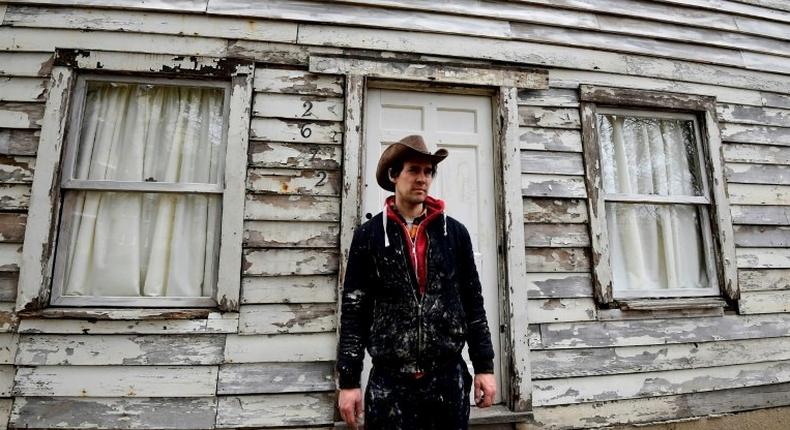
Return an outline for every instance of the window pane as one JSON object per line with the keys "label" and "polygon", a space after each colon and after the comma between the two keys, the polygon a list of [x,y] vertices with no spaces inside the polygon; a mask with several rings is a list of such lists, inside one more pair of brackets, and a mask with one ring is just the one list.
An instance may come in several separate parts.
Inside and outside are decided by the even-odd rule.
{"label": "window pane", "polygon": [[218,254],[221,195],[66,191],[58,258],[64,258],[63,283],[64,296],[139,297],[209,297],[213,295]]}
{"label": "window pane", "polygon": [[73,175],[73,179],[220,184],[223,172],[223,90],[218,88],[200,87],[181,87],[127,83],[88,82],[82,125]]}
{"label": "window pane", "polygon": [[606,208],[614,291],[631,290],[667,290],[711,288],[705,260],[705,243],[701,233],[700,212],[704,213],[704,208],[688,205],[659,205],[616,203],[607,203]]}
{"label": "window pane", "polygon": [[693,121],[680,119],[649,118],[616,114],[597,114],[602,159],[602,171],[605,193],[704,196],[698,168],[698,154]]}

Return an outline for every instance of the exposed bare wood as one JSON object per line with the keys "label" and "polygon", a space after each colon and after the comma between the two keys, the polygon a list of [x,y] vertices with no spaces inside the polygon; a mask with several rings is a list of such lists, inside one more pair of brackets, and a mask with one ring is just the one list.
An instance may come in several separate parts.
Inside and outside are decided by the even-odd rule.
{"label": "exposed bare wood", "polygon": [[591,268],[587,248],[526,248],[527,272],[589,272]]}
{"label": "exposed bare wood", "polygon": [[722,317],[710,317],[694,318],[692,325],[685,319],[669,319],[655,318],[627,321],[610,321],[605,324],[592,322],[551,324],[541,325],[542,347],[548,349],[650,345],[749,339],[786,336],[790,325],[790,315],[780,314],[751,316],[726,315]]}
{"label": "exposed bare wood", "polygon": [[215,394],[218,371],[217,366],[74,366],[40,366],[19,368],[15,377],[14,396],[116,397],[198,397],[211,396]]}
{"label": "exposed bare wood", "polygon": [[522,174],[522,192],[525,197],[546,197],[569,198],[586,198],[587,194],[583,177],[579,176],[553,175],[535,174]]}
{"label": "exposed bare wood", "polygon": [[50,308],[33,311],[24,311],[19,313],[27,318],[34,317],[57,319],[64,318],[68,319],[73,318],[84,318],[94,320],[157,320],[180,319],[196,319],[207,318],[211,315],[219,315],[206,308],[182,309],[159,309],[155,308],[147,309],[140,308],[134,309],[90,308],[63,308]]}
{"label": "exposed bare wood", "polygon": [[738,205],[733,205],[731,209],[734,223],[739,224],[772,225],[790,225],[790,206],[768,206],[754,205],[750,206]]}
{"label": "exposed bare wood", "polygon": [[576,129],[580,128],[579,110],[575,108],[543,107],[537,106],[521,106],[519,109],[519,125],[530,127],[542,127],[555,128]]}
{"label": "exposed bare wood", "polygon": [[537,298],[585,298],[593,296],[591,277],[589,274],[577,273],[526,273],[528,295],[530,299]]}
{"label": "exposed bare wood", "polygon": [[328,196],[340,196],[341,174],[336,170],[305,170],[252,168],[247,170],[247,189],[254,192],[285,194]]}
{"label": "exposed bare wood", "polygon": [[[598,48],[605,47],[613,51],[678,59],[706,63],[719,64],[733,66],[744,66],[745,62],[739,51],[722,47],[691,45],[686,41],[681,42],[661,40],[638,36],[632,33],[627,37],[617,34],[572,29],[565,27],[556,27],[543,25],[515,23],[512,26],[512,38],[529,41],[589,48]],[[780,67],[773,68],[756,68],[760,70],[785,71]],[[616,25],[611,28],[617,29]]]}
{"label": "exposed bare wood", "polygon": [[526,127],[519,128],[520,134],[521,148],[527,150],[563,151],[574,152],[582,152],[581,135],[578,130],[553,128]]}
{"label": "exposed bare wood", "polygon": [[436,63],[395,63],[391,61],[381,61],[373,59],[311,56],[310,61],[310,72],[337,74],[350,74],[363,75],[371,78],[392,79],[402,79],[414,81],[423,81],[456,84],[492,86],[502,86],[522,88],[543,89],[548,88],[548,75],[546,71],[538,69],[516,68],[483,67],[473,64],[459,64],[455,65]]}
{"label": "exposed bare wood", "polygon": [[35,155],[38,144],[38,140],[40,132],[39,130],[23,129],[0,129],[0,153],[10,155]]}
{"label": "exposed bare wood", "polygon": [[229,335],[226,340],[225,359],[226,363],[292,362],[327,361],[332,361],[336,359],[337,338],[334,332],[324,333],[291,334],[281,335]]}
{"label": "exposed bare wood", "polygon": [[738,275],[740,287],[743,291],[783,290],[790,290],[790,269],[760,269],[754,270],[740,269]]}
{"label": "exposed bare wood", "polygon": [[228,314],[234,317],[225,316],[216,318],[181,320],[99,320],[88,318],[83,320],[75,319],[24,319],[20,321],[19,332],[23,334],[37,334],[41,333],[58,334],[158,334],[168,335],[189,334],[207,334],[236,333],[238,329],[238,314]]}
{"label": "exposed bare wood", "polygon": [[18,273],[8,272],[0,272],[0,302],[15,302],[16,298],[16,293],[18,278]]}
{"label": "exposed bare wood", "polygon": [[790,378],[790,361],[780,361],[717,367],[710,369],[689,369],[632,374],[627,377],[620,375],[595,376],[535,381],[535,404],[540,406],[596,401],[604,401],[631,398],[648,397],[728,389],[749,386],[788,382]]}
{"label": "exposed bare wood", "polygon": [[635,90],[624,88],[605,87],[586,85],[580,85],[580,100],[603,104],[627,105],[654,108],[666,108],[682,110],[694,110],[703,111],[715,108],[715,98],[711,97],[658,91]]}
{"label": "exposed bare wood", "polygon": [[595,428],[623,423],[648,423],[665,420],[669,417],[679,419],[720,414],[724,411],[732,412],[790,404],[790,384],[769,385],[708,392],[605,402],[595,402],[535,409],[535,419],[538,425],[556,428]]}
{"label": "exposed bare wood", "polygon": [[63,29],[50,29],[46,31],[35,28],[20,28],[2,27],[0,31],[0,50],[11,51],[44,52],[52,52],[60,46],[60,41],[68,40],[70,46],[78,46],[83,50],[97,50],[131,52],[154,54],[185,55],[223,57],[227,56],[228,45],[226,40],[217,38],[133,33],[122,33],[106,31],[96,31],[84,32],[79,30]]}
{"label": "exposed bare wood", "polygon": [[790,112],[784,109],[780,109],[764,107],[747,106],[732,104],[719,104],[717,107],[717,114],[720,120],[724,122],[730,123],[753,124],[763,126],[769,126],[790,127]]}
{"label": "exposed bare wood", "polygon": [[0,77],[0,101],[7,102],[39,102],[45,99],[48,80],[43,78],[13,77]]}
{"label": "exposed bare wood", "polygon": [[54,4],[76,6],[98,6],[108,8],[137,9],[168,10],[172,10],[186,12],[205,12],[207,4],[207,0],[153,0],[138,4],[128,5],[125,2],[112,0],[27,0],[26,3],[35,4]]}
{"label": "exposed bare wood", "polygon": [[[9,9],[3,22],[4,26],[52,29],[74,29],[120,31],[130,33],[166,34],[270,41],[291,43],[296,40],[297,23],[278,21],[250,20],[245,17],[232,18],[216,16],[190,15],[188,19],[184,19],[183,10],[168,8],[156,8],[169,10],[176,13],[154,13],[131,10],[125,7],[119,10],[105,9],[34,7],[13,4]],[[199,2],[205,4],[208,0]]]}
{"label": "exposed bare wood", "polygon": [[251,142],[250,147],[250,165],[254,167],[310,169],[337,170],[341,165],[342,150],[341,145],[312,144],[261,142]]}
{"label": "exposed bare wood", "polygon": [[785,290],[781,291],[764,291],[743,293],[738,303],[738,309],[741,314],[760,314],[773,313],[790,312],[790,291]]}
{"label": "exposed bare wood", "polygon": [[723,153],[725,161],[730,162],[756,163],[773,164],[790,164],[790,147],[777,146],[757,144],[735,144],[731,143],[723,146]]}
{"label": "exposed bare wood", "polygon": [[525,226],[525,245],[529,247],[590,247],[590,239],[587,225],[582,224],[529,224]]}
{"label": "exposed bare wood", "polygon": [[37,77],[50,75],[51,70],[51,61],[53,56],[51,52],[0,52],[0,75],[22,77]]}
{"label": "exposed bare wood", "polygon": [[672,298],[650,299],[632,299],[618,300],[618,303],[623,311],[657,311],[687,309],[698,309],[723,308],[727,305],[724,300],[718,297],[692,297],[688,298]]}
{"label": "exposed bare wood", "polygon": [[38,429],[66,429],[79,428],[89,421],[92,428],[104,430],[132,429],[149,428],[153,429],[192,430],[214,429],[217,399],[209,397],[201,398],[104,398],[70,397],[16,397],[10,421],[11,427]]}
{"label": "exposed bare wood", "polygon": [[790,146],[790,128],[777,127],[760,125],[730,124],[726,123],[721,125],[721,137],[724,142],[741,143],[767,144],[785,146]]}
{"label": "exposed bare wood", "polygon": [[263,275],[267,276],[282,275],[320,275],[337,273],[338,267],[338,255],[336,250],[300,249],[258,249],[254,250],[245,250],[243,257],[243,270],[245,275]]}
{"label": "exposed bare wood", "polygon": [[485,39],[469,36],[416,33],[392,30],[365,29],[324,25],[306,24],[299,29],[299,43],[347,48],[390,50],[426,54],[464,57],[474,51],[479,59],[500,60],[526,64],[540,64],[572,69],[597,70],[611,73],[632,74],[650,77],[675,79],[673,75],[678,66],[684,70],[684,78],[689,81],[781,92],[786,92],[786,79],[779,75],[716,65],[707,65],[677,60],[662,59],[630,54],[624,54],[588,49],[528,42]]}
{"label": "exposed bare wood", "polygon": [[[275,221],[245,221],[244,244],[248,247],[299,247],[322,248],[334,248],[338,246],[339,240],[339,223],[327,222],[301,222]],[[2,225],[2,215],[0,215],[0,228]]]}
{"label": "exposed bare wood", "polygon": [[734,227],[736,245],[742,247],[790,247],[790,227],[764,226],[757,226],[739,225]]}
{"label": "exposed bare wood", "polygon": [[333,393],[312,393],[308,394],[278,394],[220,397],[219,401],[216,425],[223,428],[262,427],[279,426],[318,425],[333,424],[335,397]]}
{"label": "exposed bare wood", "polygon": [[341,143],[342,135],[340,124],[335,122],[314,122],[295,120],[254,118],[251,123],[250,136],[252,139],[261,140],[287,142],[314,143]]}
{"label": "exposed bare wood", "polygon": [[323,275],[311,276],[246,277],[242,278],[242,304],[271,303],[336,303],[336,293],[337,277],[330,275]]}
{"label": "exposed bare wood", "polygon": [[27,215],[22,213],[0,213],[0,242],[19,243],[23,242]]}
{"label": "exposed bare wood", "polygon": [[292,94],[302,94],[332,97],[338,97],[343,95],[343,77],[338,75],[315,74],[300,70],[276,69],[268,69],[262,68],[256,70],[256,78],[254,84],[255,91],[262,92]]}
{"label": "exposed bare wood", "polygon": [[246,194],[245,219],[252,220],[293,221],[338,221],[340,214],[340,199],[335,197],[294,195],[270,195]]}
{"label": "exposed bare wood", "polygon": [[334,374],[334,367],[331,362],[306,362],[304,363],[261,363],[239,364],[227,364],[220,367],[217,395],[245,394],[284,393],[293,392],[328,391],[335,389]]}
{"label": "exposed bare wood", "polygon": [[770,165],[758,165],[742,163],[728,163],[726,166],[726,175],[729,183],[760,184],[769,184],[790,185],[790,166]]}
{"label": "exposed bare wood", "polygon": [[239,323],[239,334],[273,334],[334,332],[337,327],[335,311],[336,305],[332,304],[282,304],[246,305],[241,307]]}
{"label": "exposed bare wood", "polygon": [[19,184],[17,185],[0,185],[0,210],[16,210],[25,209],[29,207],[31,189],[29,185],[23,185]]}
{"label": "exposed bare wood", "polygon": [[32,128],[36,129],[40,128],[44,114],[44,104],[36,102],[0,102],[0,127],[7,128]]}
{"label": "exposed bare wood", "polygon": [[583,162],[581,154],[575,153],[559,152],[537,151],[521,151],[521,172],[526,173],[549,174],[574,175],[583,175],[584,171]]}
{"label": "exposed bare wood", "polygon": [[690,318],[713,317],[720,317],[724,315],[724,308],[720,307],[711,307],[707,308],[678,308],[658,310],[647,309],[641,310],[605,309],[598,309],[598,321],[617,321],[632,320],[655,319],[679,319]]}
{"label": "exposed bare wood", "polygon": [[586,204],[584,200],[574,199],[527,198],[523,198],[523,202],[525,223],[587,223],[588,221]]}
{"label": "exposed bare wood", "polygon": [[790,359],[790,343],[787,338],[770,338],[745,340],[664,345],[570,350],[543,350],[533,351],[533,367],[536,377],[540,379],[623,374],[698,368],[704,368],[761,362],[769,358],[773,361],[786,360]]}
{"label": "exposed bare wood", "polygon": [[145,336],[133,335],[61,335],[25,334],[19,338],[19,351],[16,356],[15,364],[21,366],[60,365],[121,365],[125,366],[146,365],[206,365],[219,364],[223,361],[224,343],[224,335],[149,335]]}
{"label": "exposed bare wood", "polygon": [[0,155],[0,183],[13,184],[28,184],[32,182],[33,172],[35,164],[35,158],[26,156],[8,156]]}
{"label": "exposed bare wood", "polygon": [[727,186],[732,203],[739,205],[790,205],[790,186],[786,185],[737,184],[736,183]]}
{"label": "exposed bare wood", "polygon": [[312,120],[343,121],[343,101],[339,98],[329,98],[321,96],[259,93],[255,96],[253,108],[253,115],[257,117],[270,117],[291,119]]}
{"label": "exposed bare wood", "polygon": [[535,324],[539,323],[558,322],[587,321],[595,320],[597,316],[597,311],[595,303],[592,298],[549,298],[547,299],[530,299],[527,306],[530,323]]}

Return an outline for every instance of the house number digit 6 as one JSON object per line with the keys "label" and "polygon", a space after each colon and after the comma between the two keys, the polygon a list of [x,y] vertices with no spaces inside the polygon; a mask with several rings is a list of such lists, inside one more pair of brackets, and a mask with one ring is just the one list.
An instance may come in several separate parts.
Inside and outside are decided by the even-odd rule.
{"label": "house number digit 6", "polygon": [[304,138],[309,138],[312,134],[312,130],[305,124],[301,124],[299,127],[301,136]]}

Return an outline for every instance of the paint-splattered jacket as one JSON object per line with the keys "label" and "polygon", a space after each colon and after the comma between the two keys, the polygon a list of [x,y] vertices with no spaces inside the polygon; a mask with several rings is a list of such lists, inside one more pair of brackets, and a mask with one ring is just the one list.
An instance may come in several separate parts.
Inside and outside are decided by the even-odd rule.
{"label": "paint-splattered jacket", "polygon": [[[420,296],[415,272],[408,260],[410,256],[406,233],[401,225],[395,222],[384,223],[381,212],[356,230],[350,250],[342,297],[342,314],[337,366],[340,388],[359,388],[364,351],[367,347],[375,365],[405,373],[427,372],[456,361],[467,341],[475,373],[493,373],[493,350],[470,238],[467,229],[453,218],[441,216],[425,222],[427,270],[424,295]],[[389,238],[385,245],[384,224]]]}

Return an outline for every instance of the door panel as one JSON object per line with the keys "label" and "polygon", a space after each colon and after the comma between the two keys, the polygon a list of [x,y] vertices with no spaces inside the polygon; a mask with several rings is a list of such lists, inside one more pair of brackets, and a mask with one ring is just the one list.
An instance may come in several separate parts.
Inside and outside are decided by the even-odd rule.
{"label": "door panel", "polygon": [[[381,153],[388,145],[410,134],[421,134],[432,151],[444,147],[450,154],[438,167],[438,173],[432,184],[430,194],[445,201],[447,214],[462,222],[469,231],[475,253],[477,268],[480,275],[488,321],[496,354],[495,370],[499,387],[496,402],[501,401],[501,371],[499,359],[499,304],[496,244],[495,203],[491,98],[484,96],[476,96],[373,89],[367,91],[365,119],[365,148],[362,206],[365,218],[376,214],[382,210],[384,199],[391,194],[381,189],[375,181],[375,169]],[[363,377],[363,386],[366,381],[370,363],[368,359]]]}

